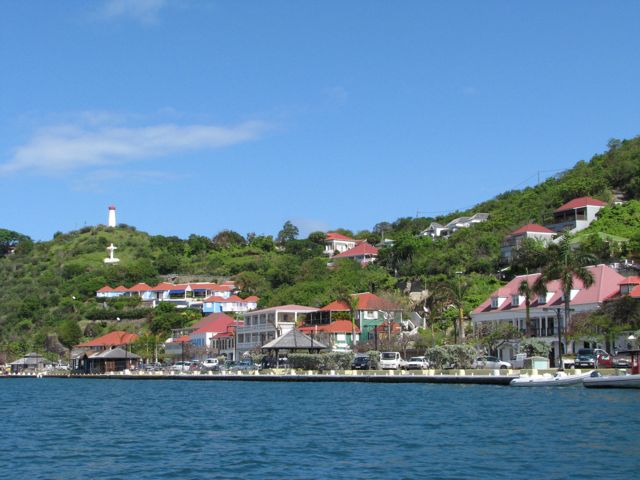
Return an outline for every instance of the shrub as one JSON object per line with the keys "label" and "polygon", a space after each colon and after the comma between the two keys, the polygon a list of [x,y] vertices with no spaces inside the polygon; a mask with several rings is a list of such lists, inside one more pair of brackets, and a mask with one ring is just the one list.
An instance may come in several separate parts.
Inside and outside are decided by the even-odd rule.
{"label": "shrub", "polygon": [[336,370],[349,369],[353,360],[353,353],[343,353],[333,352],[331,353],[312,354],[304,353],[293,353],[288,355],[289,363],[292,368],[307,370]]}
{"label": "shrub", "polygon": [[466,344],[460,344],[458,345],[446,345],[433,347],[426,350],[425,354],[431,365],[437,368],[448,368],[454,366],[460,368],[470,368],[477,354],[476,350],[473,346]]}
{"label": "shrub", "polygon": [[537,356],[541,356],[546,357],[550,354],[551,346],[540,339],[534,338],[528,338],[520,341],[520,350],[526,353],[528,357]]}

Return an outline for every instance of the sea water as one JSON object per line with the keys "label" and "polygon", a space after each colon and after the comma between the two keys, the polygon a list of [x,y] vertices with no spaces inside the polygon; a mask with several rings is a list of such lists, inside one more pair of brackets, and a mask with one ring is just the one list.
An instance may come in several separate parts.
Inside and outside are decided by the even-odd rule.
{"label": "sea water", "polygon": [[2,408],[2,432],[0,438],[0,479],[177,479],[238,478],[328,479],[515,478],[543,479],[564,478],[638,478],[640,470],[640,390],[590,390],[580,386],[565,388],[514,388],[493,386],[406,384],[216,382],[46,379],[0,379],[0,404]]}

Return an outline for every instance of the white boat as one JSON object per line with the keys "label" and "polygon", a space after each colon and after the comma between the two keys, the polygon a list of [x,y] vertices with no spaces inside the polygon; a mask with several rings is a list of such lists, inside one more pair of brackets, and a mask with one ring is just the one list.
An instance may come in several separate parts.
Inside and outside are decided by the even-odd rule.
{"label": "white boat", "polygon": [[592,374],[598,372],[591,371],[580,374],[570,375],[563,371],[559,371],[552,375],[548,373],[540,375],[522,376],[511,381],[510,386],[523,387],[566,386],[572,386],[581,384],[585,378],[590,378]]}
{"label": "white boat", "polygon": [[629,375],[624,375],[602,376],[584,379],[583,385],[588,388],[640,388],[640,374],[633,374]]}

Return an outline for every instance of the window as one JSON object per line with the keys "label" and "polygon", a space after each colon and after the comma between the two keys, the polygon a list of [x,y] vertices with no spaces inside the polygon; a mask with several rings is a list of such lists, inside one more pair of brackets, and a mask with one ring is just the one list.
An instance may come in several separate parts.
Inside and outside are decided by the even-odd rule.
{"label": "window", "polygon": [[518,295],[512,295],[512,306],[516,307],[520,305],[520,296]]}
{"label": "window", "polygon": [[499,298],[497,297],[492,297],[491,300],[491,308],[498,308],[499,306]]}

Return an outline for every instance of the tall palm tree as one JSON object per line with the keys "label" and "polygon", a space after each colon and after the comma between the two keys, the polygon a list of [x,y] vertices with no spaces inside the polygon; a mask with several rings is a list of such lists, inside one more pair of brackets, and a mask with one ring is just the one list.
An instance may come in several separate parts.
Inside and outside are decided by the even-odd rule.
{"label": "tall palm tree", "polygon": [[[593,261],[593,257],[578,249],[574,248],[571,242],[573,236],[567,233],[558,242],[549,246],[549,253],[548,260],[541,273],[534,285],[534,290],[541,294],[547,291],[547,285],[550,281],[559,280],[563,294],[564,304],[564,315],[565,325],[569,325],[571,308],[571,292],[574,287],[575,280],[580,280],[587,289],[594,283],[594,277],[585,265]],[[560,321],[558,318],[558,354],[560,363],[559,367],[562,368],[562,354]]]}
{"label": "tall palm tree", "polygon": [[463,279],[463,272],[456,272],[456,280],[451,280],[442,284],[440,288],[446,293],[450,302],[458,311],[458,317],[456,321],[454,321],[454,331],[456,343],[460,342],[464,342],[465,338],[464,325],[464,300],[470,286],[468,282]]}
{"label": "tall palm tree", "polygon": [[518,287],[518,291],[519,295],[524,296],[525,300],[525,332],[526,336],[530,337],[533,333],[533,329],[531,324],[530,313],[531,300],[533,299],[536,294],[536,291],[533,284],[529,284],[529,280],[525,279],[520,282]]}

